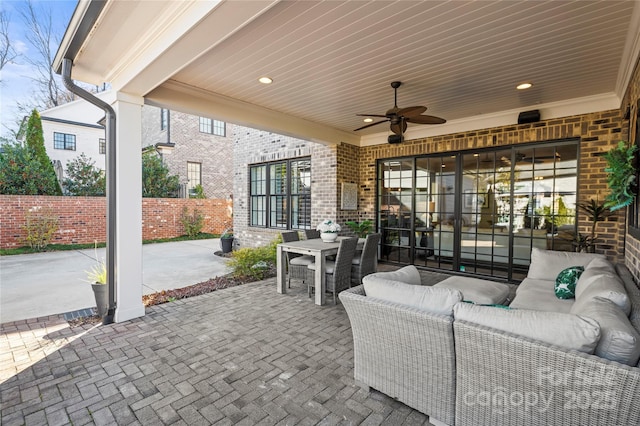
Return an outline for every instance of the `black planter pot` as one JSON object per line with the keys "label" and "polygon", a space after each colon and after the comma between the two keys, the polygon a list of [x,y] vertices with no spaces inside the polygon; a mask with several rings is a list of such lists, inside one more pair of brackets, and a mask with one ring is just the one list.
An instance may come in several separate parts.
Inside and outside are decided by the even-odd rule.
{"label": "black planter pot", "polygon": [[232,251],[233,243],[234,238],[223,238],[219,241],[221,241],[221,248],[223,253],[229,253]]}
{"label": "black planter pot", "polygon": [[108,285],[104,284],[91,284],[93,290],[97,308],[97,312],[100,317],[104,317],[107,313],[108,309]]}

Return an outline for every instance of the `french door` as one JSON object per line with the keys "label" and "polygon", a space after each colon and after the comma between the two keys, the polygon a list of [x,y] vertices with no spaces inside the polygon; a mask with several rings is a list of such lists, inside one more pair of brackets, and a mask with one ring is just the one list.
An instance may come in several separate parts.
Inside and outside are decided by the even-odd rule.
{"label": "french door", "polygon": [[383,160],[378,161],[377,204],[377,226],[382,234],[381,258],[388,261],[425,267],[514,280],[522,279],[527,273],[532,247],[571,251],[576,214],[578,143],[574,140],[533,145],[521,145],[495,150],[472,151]]}

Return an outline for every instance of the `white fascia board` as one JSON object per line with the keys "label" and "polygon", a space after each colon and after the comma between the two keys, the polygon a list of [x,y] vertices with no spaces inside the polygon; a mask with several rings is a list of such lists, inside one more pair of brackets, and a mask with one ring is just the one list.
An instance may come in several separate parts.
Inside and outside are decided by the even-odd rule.
{"label": "white fascia board", "polygon": [[640,54],[640,2],[635,2],[634,7],[628,29],[629,28],[620,64],[615,90],[621,100],[624,96],[631,78]]}
{"label": "white fascia board", "polygon": [[[444,124],[431,126],[425,125],[411,125],[404,134],[405,140],[411,140],[444,135],[512,125],[517,125],[518,116],[520,112],[538,109],[541,115],[541,120],[547,120],[564,117],[598,112],[620,108],[621,99],[614,92],[602,95],[578,98],[546,104],[532,105],[528,107],[475,116],[456,120],[451,120]],[[374,134],[362,136],[360,146],[368,146],[386,144],[390,132],[386,131]]]}
{"label": "white fascia board", "polygon": [[146,38],[135,43],[131,50],[125,54],[107,77],[114,88],[130,93],[145,95],[241,29],[279,2],[281,0],[237,2],[213,1],[174,2],[172,7],[158,19],[154,21]]}
{"label": "white fascia board", "polygon": [[343,142],[358,146],[361,138],[357,135],[262,107],[188,86],[177,82],[169,81],[145,96],[145,103],[154,106],[172,109],[195,115],[205,116],[249,127],[328,145],[333,145]]}

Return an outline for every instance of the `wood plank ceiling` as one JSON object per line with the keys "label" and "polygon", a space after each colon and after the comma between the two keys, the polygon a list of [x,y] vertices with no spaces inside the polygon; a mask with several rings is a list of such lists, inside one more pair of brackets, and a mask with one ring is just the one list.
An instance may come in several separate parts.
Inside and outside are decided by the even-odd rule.
{"label": "wood plank ceiling", "polygon": [[[426,105],[430,114],[452,120],[513,109],[533,109],[536,105],[614,93],[619,82],[635,2],[607,1],[520,1],[501,2],[431,1],[358,1],[300,2],[291,1],[278,4],[173,76],[172,80],[194,87],[347,131],[364,125],[357,113],[383,113],[393,105],[393,92],[389,85],[392,80],[403,80],[398,97],[399,106]],[[527,91],[516,91],[515,85],[528,80],[535,85]],[[259,85],[256,80],[265,74],[275,81],[270,85]],[[357,133],[364,134],[385,131],[387,126],[380,125]]]}

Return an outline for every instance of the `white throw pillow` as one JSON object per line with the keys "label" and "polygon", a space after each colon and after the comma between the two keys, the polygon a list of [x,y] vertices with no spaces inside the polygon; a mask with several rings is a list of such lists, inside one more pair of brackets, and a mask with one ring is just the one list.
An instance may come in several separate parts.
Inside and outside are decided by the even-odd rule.
{"label": "white throw pillow", "polygon": [[605,258],[595,258],[585,267],[585,271],[588,270],[597,268],[611,273],[616,274],[615,266],[611,262]]}
{"label": "white throw pillow", "polygon": [[628,316],[631,310],[631,306],[629,298],[619,277],[608,274],[601,274],[588,283],[588,285],[582,287],[579,292],[576,287],[576,300],[570,312],[575,313],[584,309],[583,305],[587,303],[592,299],[596,297],[601,297],[610,300],[621,308],[624,313]]}
{"label": "white throw pillow", "polygon": [[528,310],[524,309],[507,309],[496,307],[476,305],[465,303],[460,303],[454,306],[454,316],[456,320],[463,320],[541,341],[568,349],[572,349],[588,353],[593,353],[600,338],[600,327],[595,320],[571,314]]}
{"label": "white throw pillow", "polygon": [[531,254],[531,261],[527,277],[531,278],[554,281],[560,272],[566,268],[572,266],[587,266],[593,260],[597,258],[605,259],[604,255],[591,253],[580,253],[544,250],[533,246]]}
{"label": "white throw pillow", "polygon": [[409,265],[395,271],[385,272],[378,272],[368,275],[363,278],[363,283],[373,280],[379,279],[397,281],[404,283],[420,285],[421,281],[420,275],[418,269],[413,265]]}
{"label": "white throw pillow", "polygon": [[584,304],[580,305],[574,313],[581,316],[591,318],[597,321],[600,326],[602,335],[595,350],[595,354],[603,358],[629,365],[634,367],[640,358],[640,334],[635,330],[622,310],[616,304],[609,300],[599,297],[595,297]]}
{"label": "white throw pillow", "polygon": [[444,288],[436,288],[429,286],[406,284],[401,282],[381,279],[369,280],[363,283],[366,296],[413,307],[433,313],[451,317],[453,313],[453,306],[462,300],[462,295],[460,291]]}
{"label": "white throw pillow", "polygon": [[578,280],[576,287],[576,298],[580,297],[583,292],[593,283],[599,279],[603,277],[610,280],[618,282],[622,285],[620,278],[614,273],[610,272],[610,270],[606,268],[589,268],[584,271]]}

